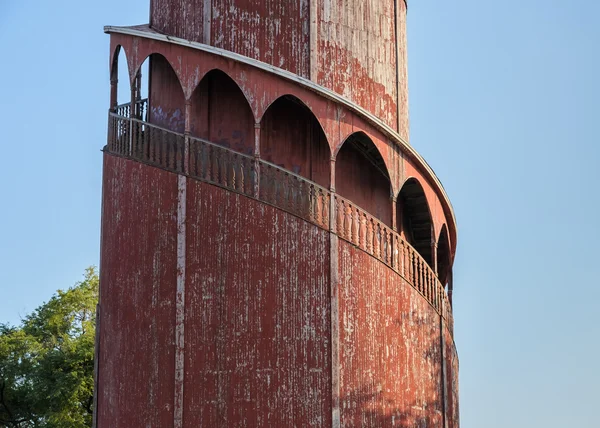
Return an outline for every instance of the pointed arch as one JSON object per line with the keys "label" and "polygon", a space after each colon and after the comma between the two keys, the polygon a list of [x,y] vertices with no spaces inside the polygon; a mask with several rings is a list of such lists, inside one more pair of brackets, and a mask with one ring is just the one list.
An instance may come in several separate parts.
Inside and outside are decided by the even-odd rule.
{"label": "pointed arch", "polygon": [[[142,84],[141,73],[142,68],[148,60],[148,109],[147,118],[148,122],[175,132],[183,133],[185,129],[185,99],[183,90],[178,76],[168,59],[162,55],[157,53],[149,54],[132,77],[132,85],[138,85]],[[142,88],[138,86],[137,91],[141,96]]]}
{"label": "pointed arch", "polygon": [[441,283],[445,286],[448,281],[448,275],[450,270],[451,264],[451,254],[449,240],[449,236],[446,224],[444,224],[441,230],[437,240],[437,274],[439,279]]}
{"label": "pointed arch", "polygon": [[431,212],[425,193],[421,184],[416,178],[412,177],[405,181],[397,199],[397,224],[399,232],[404,239],[411,244],[430,266],[433,267],[433,261],[432,246],[434,229]]}
{"label": "pointed arch", "polygon": [[129,103],[131,99],[131,89],[129,81],[128,60],[125,50],[122,45],[117,45],[113,51],[111,56],[110,71],[110,82],[111,86],[110,103],[111,110],[116,110],[117,105]]}
{"label": "pointed arch", "polygon": [[231,149],[249,155],[253,154],[255,145],[254,116],[251,107],[245,94],[236,82],[226,73],[218,69],[214,69],[206,73],[195,89],[190,98],[191,103],[190,130],[192,136],[204,139]]}
{"label": "pointed arch", "polygon": [[390,175],[382,155],[370,137],[363,132],[359,131],[349,135],[339,148],[337,153],[335,166],[336,170],[336,190],[341,196],[350,200],[391,227],[392,223],[392,211]]}
{"label": "pointed arch", "polygon": [[285,95],[276,99],[267,109],[261,119],[260,126],[260,150],[261,158],[309,179],[324,187],[329,187],[330,179],[330,159],[331,153],[325,133],[319,121],[310,109],[299,99],[292,95]]}

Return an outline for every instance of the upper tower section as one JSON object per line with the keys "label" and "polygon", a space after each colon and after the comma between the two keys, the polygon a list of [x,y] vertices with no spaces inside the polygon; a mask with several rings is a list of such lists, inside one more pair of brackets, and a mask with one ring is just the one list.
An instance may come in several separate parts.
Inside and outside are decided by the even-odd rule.
{"label": "upper tower section", "polygon": [[408,142],[408,97],[406,51],[406,0],[151,0],[150,24],[153,29],[164,34],[225,49],[294,73],[336,93],[376,116]]}

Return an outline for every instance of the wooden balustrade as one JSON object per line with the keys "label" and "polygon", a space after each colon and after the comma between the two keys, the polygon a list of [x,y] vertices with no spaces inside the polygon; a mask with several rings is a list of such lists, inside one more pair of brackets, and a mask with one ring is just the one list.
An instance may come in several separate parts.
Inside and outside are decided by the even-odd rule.
{"label": "wooden balustrade", "polygon": [[[148,106],[148,102],[147,98],[145,99],[138,100],[135,104],[136,111],[133,117],[141,120],[146,121],[147,120]],[[130,103],[124,103],[116,106],[114,113],[118,116],[125,118],[132,118]]]}
{"label": "wooden balustrade", "polygon": [[252,196],[256,177],[255,165],[252,157],[236,152],[200,139],[190,138],[190,168],[189,175],[202,181],[208,182],[248,196]]}
{"label": "wooden balustrade", "polygon": [[[326,230],[333,230],[337,235],[386,264],[420,292],[424,297],[446,321],[449,332],[453,331],[452,311],[447,294],[434,272],[417,251],[396,232],[375,217],[348,200],[303,177],[268,162],[254,158],[198,138],[186,137],[189,144],[189,171],[184,171],[186,136],[167,130],[138,119],[127,117],[131,112],[128,105],[117,106],[116,113],[109,113],[109,125],[107,150],[111,153],[135,159],[180,174],[186,173],[191,177],[260,200],[313,223]],[[147,112],[147,100],[141,100],[138,106],[140,112]],[[333,195],[334,212],[330,214],[330,199]],[[261,177],[258,184],[259,194],[255,193],[257,177]],[[335,224],[329,225],[332,217]]]}
{"label": "wooden balustrade", "polygon": [[318,225],[325,229],[329,229],[329,209],[330,191],[296,174],[264,161],[259,161],[260,172],[259,199]]}

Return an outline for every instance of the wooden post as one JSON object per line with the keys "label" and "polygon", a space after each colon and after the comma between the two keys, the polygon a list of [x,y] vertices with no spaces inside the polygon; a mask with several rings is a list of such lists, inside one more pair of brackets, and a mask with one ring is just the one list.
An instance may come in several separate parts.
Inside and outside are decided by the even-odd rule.
{"label": "wooden post", "polygon": [[332,233],[336,233],[336,223],[335,202],[335,194],[336,190],[335,181],[335,163],[336,161],[335,156],[331,156],[330,161],[330,229]]}
{"label": "wooden post", "polygon": [[451,309],[452,307],[452,303],[453,283],[453,272],[452,268],[450,268],[448,274],[448,297],[450,305]]}
{"label": "wooden post", "polygon": [[137,91],[135,85],[136,80],[135,79],[131,89],[130,99],[129,120],[129,151],[128,155],[132,157],[133,147],[133,141],[134,125],[133,120],[136,116],[135,111],[136,113],[136,101]]}
{"label": "wooden post", "polygon": [[398,231],[397,218],[397,197],[392,194],[391,198],[392,204],[392,229],[396,232]]}
{"label": "wooden post", "polygon": [[256,121],[254,126],[255,132],[254,157],[255,180],[254,187],[254,197],[258,199],[260,195],[260,152],[261,130],[261,123]]}
{"label": "wooden post", "polygon": [[184,122],[185,120],[184,129],[184,140],[183,165],[182,164],[184,174],[189,174],[190,143],[191,128],[192,104],[192,99],[190,98],[185,100]]}
{"label": "wooden post", "polygon": [[113,77],[110,81],[110,111],[115,113],[118,105],[118,79],[117,77]]}

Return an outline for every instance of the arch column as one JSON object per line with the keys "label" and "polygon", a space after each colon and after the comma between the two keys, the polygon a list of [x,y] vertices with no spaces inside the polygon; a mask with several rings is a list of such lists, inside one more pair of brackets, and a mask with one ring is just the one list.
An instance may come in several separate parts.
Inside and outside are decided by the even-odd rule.
{"label": "arch column", "polygon": [[339,311],[339,251],[338,236],[336,235],[335,190],[335,168],[336,158],[332,155],[330,158],[330,184],[329,186],[330,194],[330,282],[331,316],[331,361],[332,377],[331,381],[332,393],[332,428],[338,428],[341,426],[340,407],[340,334]]}
{"label": "arch column", "polygon": [[452,303],[453,285],[453,269],[450,267],[448,274],[448,297],[450,305],[451,309],[453,305]]}
{"label": "arch column", "polygon": [[394,232],[398,232],[397,217],[397,197],[392,193],[391,197],[392,205],[392,228]]}
{"label": "arch column", "polygon": [[330,212],[329,210],[330,218],[330,231],[335,234],[336,232],[336,226],[335,222],[336,218],[335,211],[336,206],[335,203],[335,194],[336,190],[335,183],[335,172],[336,160],[335,156],[331,156],[330,161],[330,184],[329,188],[330,192]]}
{"label": "arch column", "polygon": [[435,234],[433,231],[433,226],[432,228],[432,240],[431,244],[432,260],[432,265],[431,267],[438,278],[439,280],[438,263],[437,251],[438,249],[438,244],[435,240]]}
{"label": "arch column", "polygon": [[133,81],[131,86],[130,109],[130,117],[138,119],[140,118],[140,114],[138,102],[141,100],[141,71],[138,71]]}
{"label": "arch column", "polygon": [[109,107],[111,112],[116,112],[117,107],[118,103],[118,78],[114,76],[110,78],[110,107]]}
{"label": "arch column", "polygon": [[254,165],[255,173],[254,196],[255,198],[259,198],[260,192],[260,152],[261,130],[261,122],[255,122],[254,127],[255,136],[254,147]]}
{"label": "arch column", "polygon": [[188,174],[189,172],[190,140],[191,132],[191,121],[192,111],[193,107],[192,98],[185,99],[184,116],[184,142],[183,165],[183,170],[184,174]]}

